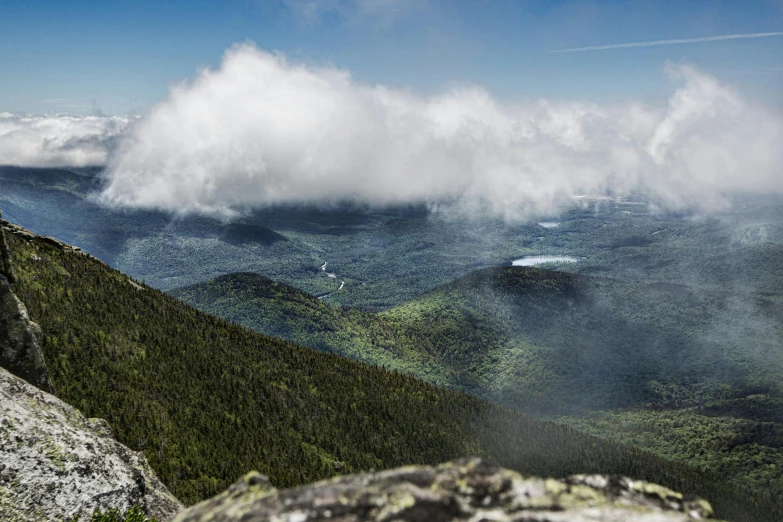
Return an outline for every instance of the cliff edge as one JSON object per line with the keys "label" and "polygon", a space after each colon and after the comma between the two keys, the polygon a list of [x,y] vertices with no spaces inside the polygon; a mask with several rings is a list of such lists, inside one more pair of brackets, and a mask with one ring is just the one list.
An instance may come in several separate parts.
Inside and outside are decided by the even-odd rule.
{"label": "cliff edge", "polygon": [[137,504],[145,514],[167,520],[183,507],[156,477],[141,452],[132,451],[115,440],[105,420],[85,418],[80,412],[0,367],[0,520],[17,522],[63,520],[79,514],[83,520],[89,520],[94,509],[118,508],[122,512]]}
{"label": "cliff edge", "polygon": [[26,307],[17,297],[12,290],[11,285],[14,281],[14,274],[9,251],[5,238],[4,226],[0,226],[0,366],[44,390],[51,391],[42,349],[42,333],[39,325],[30,320]]}

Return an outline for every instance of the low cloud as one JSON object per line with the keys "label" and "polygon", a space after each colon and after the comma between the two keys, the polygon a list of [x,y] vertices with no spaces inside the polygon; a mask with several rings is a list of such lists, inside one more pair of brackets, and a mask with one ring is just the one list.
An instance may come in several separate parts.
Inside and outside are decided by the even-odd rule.
{"label": "low cloud", "polygon": [[686,65],[666,66],[674,88],[668,101],[655,106],[632,102],[616,105],[542,100],[528,104],[502,104],[481,87],[459,87],[429,99],[404,90],[356,83],[345,70],[292,63],[280,55],[267,53],[249,44],[230,48],[219,69],[209,69],[177,87],[126,133],[109,163],[101,202],[111,205],[160,209],[180,213],[230,214],[248,207],[290,203],[327,203],[350,199],[372,204],[427,203],[431,206],[515,218],[556,212],[571,196],[610,192],[619,195],[642,191],[662,207],[712,209],[725,204],[725,195],[732,192],[783,192],[783,126],[780,116],[757,107],[714,78]]}
{"label": "low cloud", "polygon": [[116,139],[129,123],[128,117],[116,117],[92,116],[87,117],[62,114],[54,114],[42,116],[16,115],[4,111],[0,116],[0,165],[11,165],[29,167],[56,167],[65,166],[76,167],[104,165]]}

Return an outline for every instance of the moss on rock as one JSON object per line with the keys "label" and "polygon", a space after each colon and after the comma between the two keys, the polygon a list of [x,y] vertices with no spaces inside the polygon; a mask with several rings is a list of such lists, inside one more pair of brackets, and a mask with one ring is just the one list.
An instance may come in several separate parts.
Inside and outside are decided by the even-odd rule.
{"label": "moss on rock", "polygon": [[388,471],[344,476],[298,488],[281,491],[274,489],[265,477],[256,473],[247,474],[226,491],[179,514],[174,522],[285,521],[304,522],[334,520],[358,522],[371,521],[452,522],[461,521],[526,521],[530,522],[629,521],[667,522],[709,519],[713,514],[709,503],[696,497],[688,497],[660,486],[619,476],[580,475],[561,480],[525,477],[515,472],[491,465],[480,459],[462,459],[435,467],[423,466],[403,467]]}

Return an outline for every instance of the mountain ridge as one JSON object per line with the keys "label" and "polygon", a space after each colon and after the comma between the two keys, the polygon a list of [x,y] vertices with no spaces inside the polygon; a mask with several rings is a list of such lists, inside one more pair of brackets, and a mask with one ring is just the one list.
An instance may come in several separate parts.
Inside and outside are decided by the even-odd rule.
{"label": "mountain ridge", "polygon": [[[737,350],[738,333],[721,340],[723,353],[703,333],[711,334],[716,318],[701,311],[717,309],[734,299],[729,292],[710,292],[681,285],[653,283],[645,285],[526,267],[500,267],[479,270],[384,312],[376,313],[331,306],[297,289],[252,273],[234,274],[170,292],[197,307],[261,331],[314,348],[372,362],[436,383],[572,424],[600,436],[614,437],[703,468],[717,470],[739,483],[749,483],[780,496],[783,492],[783,438],[783,423],[773,413],[783,402],[775,376],[780,374],[780,361],[774,362],[775,349],[756,360]],[[759,294],[768,322],[773,322],[777,312],[775,297]],[[671,426],[675,435],[668,441],[658,426]],[[723,325],[739,321],[719,314]],[[770,406],[759,408],[759,393]],[[636,296],[644,297],[644,302],[634,302]]]}
{"label": "mountain ridge", "polygon": [[578,433],[567,427],[539,421],[474,398],[427,385],[413,378],[255,334],[193,309],[71,249],[62,249],[39,238],[10,237],[9,241],[18,279],[15,290],[43,329],[45,357],[58,395],[90,416],[106,418],[119,439],[133,449],[144,451],[160,479],[188,504],[214,494],[247,469],[256,468],[268,473],[279,486],[299,484],[343,471],[390,467],[403,462],[437,463],[451,456],[478,454],[530,474],[558,475],[599,470],[644,478],[688,493],[703,494],[724,518],[766,520],[774,510],[772,500],[755,500],[720,478]]}

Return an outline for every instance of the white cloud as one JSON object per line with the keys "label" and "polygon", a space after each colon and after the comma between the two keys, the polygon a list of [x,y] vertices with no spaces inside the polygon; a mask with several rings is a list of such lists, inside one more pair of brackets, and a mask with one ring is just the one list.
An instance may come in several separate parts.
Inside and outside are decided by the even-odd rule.
{"label": "white cloud", "polygon": [[[168,97],[125,132],[108,164],[105,189],[98,198],[106,204],[161,209],[181,213],[229,214],[248,207],[297,202],[322,203],[347,199],[379,204],[419,202],[512,218],[554,212],[573,195],[608,191],[620,194],[643,190],[663,206],[712,208],[724,201],[721,196],[730,191],[783,192],[783,126],[780,117],[751,104],[712,77],[687,66],[666,67],[676,86],[667,104],[652,106],[636,103],[608,106],[586,103],[542,100],[526,105],[502,104],[480,87],[461,87],[427,99],[407,91],[357,83],[343,70],[289,63],[283,56],[266,53],[248,44],[229,49],[219,69],[201,71],[195,78],[174,88]],[[12,118],[12,132],[34,138],[15,138],[29,149],[18,153],[27,164],[98,163],[106,156],[106,143],[125,123],[118,119],[47,117],[21,124]],[[5,132],[0,130],[0,159],[10,153]]]}
{"label": "white cloud", "polygon": [[107,169],[107,185],[100,198],[104,203],[187,212],[224,214],[247,207],[280,203],[323,202],[351,199],[380,204],[415,202],[437,203],[509,217],[553,212],[572,195],[608,191],[620,194],[643,189],[669,207],[711,206],[722,201],[722,194],[732,191],[783,191],[781,146],[783,135],[781,119],[752,106],[714,78],[687,66],[667,66],[667,71],[678,84],[666,106],[652,107],[637,103],[615,106],[541,100],[529,105],[501,104],[480,87],[463,87],[426,99],[407,91],[355,83],[345,70],[288,63],[286,59],[244,44],[228,50],[220,69],[203,71],[193,80],[177,87],[128,133]]}
{"label": "white cloud", "polygon": [[0,116],[0,165],[12,165],[34,167],[74,166],[89,166],[105,164],[114,140],[128,124],[128,119],[123,117],[77,116],[65,114],[53,114],[42,116],[19,115],[3,112]]}

